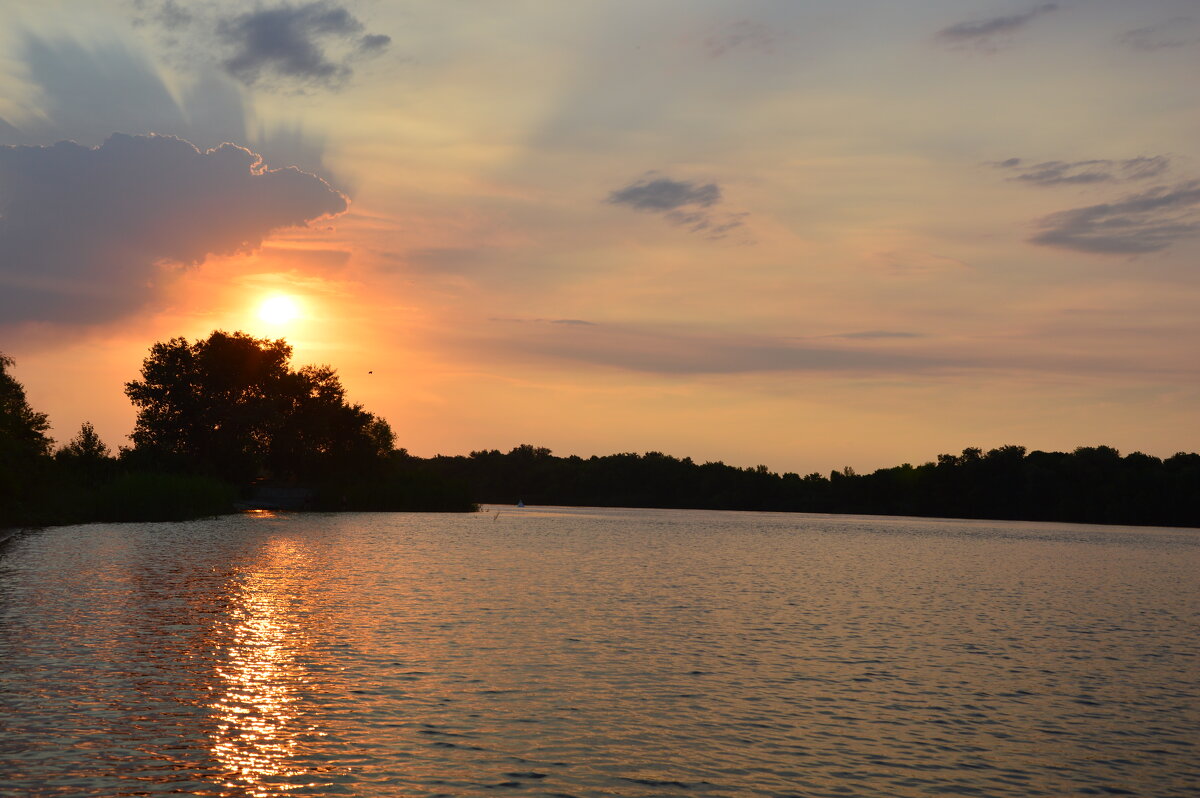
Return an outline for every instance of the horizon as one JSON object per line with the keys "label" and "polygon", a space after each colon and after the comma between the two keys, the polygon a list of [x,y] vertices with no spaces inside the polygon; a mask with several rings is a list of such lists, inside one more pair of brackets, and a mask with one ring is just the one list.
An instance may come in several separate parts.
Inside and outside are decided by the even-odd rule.
{"label": "horizon", "polygon": [[562,456],[646,452],[802,474],[852,467],[860,474],[974,447],[1061,451],[1100,445],[1162,457],[1200,450],[1200,380],[1194,353],[1200,334],[1200,156],[1193,134],[1200,105],[1187,74],[1200,50],[1200,21],[1183,0],[1113,4],[922,1],[902,8],[861,0],[832,7],[769,3],[589,2],[560,7],[513,6],[501,18],[479,4],[406,8],[349,1],[183,6],[157,0],[37,3],[20,0],[0,13],[0,349],[60,445],[89,420],[112,448],[127,444],[135,414],[122,392],[154,342],[224,329],[289,340],[295,363],[336,367],[350,399],[390,422],[400,447],[421,458],[534,444]]}
{"label": "horizon", "polygon": [[[1148,455],[1161,461],[1177,455],[1196,454],[1182,449],[1165,456],[1147,453],[1140,450],[1123,451],[1102,443],[1082,444],[1067,450],[1043,450],[1029,447],[1013,442],[992,447],[965,446],[960,450],[949,452],[940,452],[928,458],[887,465],[876,468],[859,470],[850,465],[805,473],[773,468],[768,464],[747,465],[716,460],[700,460],[683,453],[666,452],[654,450],[633,450],[585,453],[570,452],[564,454],[525,440],[506,450],[493,447],[474,449],[464,452],[436,452],[430,455],[415,454],[402,445],[396,445],[393,451],[424,459],[443,457],[470,457],[478,453],[512,454],[521,449],[543,450],[556,458],[578,457],[584,460],[631,454],[640,457],[655,455],[698,464],[726,465],[745,470],[767,468],[775,477],[792,473],[801,476],[815,475],[824,477],[829,471],[843,473],[849,468],[850,473],[860,475],[898,467],[917,467],[936,464],[939,458],[945,455],[956,457],[966,454],[972,450],[982,455],[990,455],[999,450],[1015,446],[1023,450],[1023,455],[1042,454],[1068,454],[1086,449],[1113,449],[1119,456],[1134,455]],[[66,439],[52,437],[53,447],[57,449],[68,443]],[[264,303],[264,309],[269,308],[272,313],[287,313],[278,309],[275,303]],[[260,338],[261,342],[282,341],[287,344],[286,339]],[[124,443],[109,447],[115,455],[119,448],[124,448]],[[294,368],[316,364],[292,364]],[[132,433],[125,436],[125,440],[132,440]],[[212,331],[239,333],[243,331]],[[101,442],[107,445],[107,441],[100,436]],[[90,425],[86,419],[82,424]]]}

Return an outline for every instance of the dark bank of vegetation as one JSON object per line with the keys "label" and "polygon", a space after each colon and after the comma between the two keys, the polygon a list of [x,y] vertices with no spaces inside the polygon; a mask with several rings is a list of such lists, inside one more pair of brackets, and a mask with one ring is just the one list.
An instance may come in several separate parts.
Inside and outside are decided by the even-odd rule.
{"label": "dark bank of vegetation", "polygon": [[555,456],[547,449],[524,445],[509,452],[477,451],[465,457],[437,457],[424,462],[437,474],[470,484],[476,500],[487,503],[512,503],[520,499],[530,504],[820,512],[1200,527],[1200,455],[1181,453],[1165,460],[1139,453],[1123,456],[1108,446],[1078,448],[1071,453],[1032,451],[1020,446],[1006,446],[985,452],[973,447],[916,467],[908,464],[859,475],[848,468],[825,475],[774,474],[765,466],[742,469],[715,461],[701,464],[655,452],[586,458]]}
{"label": "dark bank of vegetation", "polygon": [[199,342],[177,338],[155,344],[126,393],[138,412],[131,445],[113,454],[86,422],[75,437],[55,451],[47,417],[29,407],[22,386],[7,372],[13,361],[0,356],[0,527],[103,521],[179,520],[223,513],[259,499],[271,486],[301,495],[304,509],[471,511],[477,502],[561,505],[793,511],[1187,526],[1200,526],[1200,454],[1179,453],[1165,460],[1139,453],[1124,455],[1107,446],[1078,448],[1071,453],[1032,451],[1009,445],[985,452],[972,447],[915,467],[908,464],[859,475],[848,468],[823,475],[776,474],[764,466],[738,468],[718,462],[699,463],[659,453],[556,457],[547,449],[523,445],[509,452],[477,451],[468,456],[416,458],[395,447],[395,436],[386,421],[349,402],[334,370],[326,366],[289,367],[291,349],[286,343],[217,331]]}
{"label": "dark bank of vegetation", "polygon": [[476,509],[466,485],[432,473],[394,449],[394,434],[386,422],[348,401],[335,371],[327,366],[289,367],[291,349],[286,343],[219,331],[195,343],[179,338],[154,344],[142,365],[141,378],[126,384],[126,393],[138,412],[131,445],[113,454],[87,422],[72,440],[55,450],[46,415],[30,408],[22,385],[8,373],[13,361],[0,355],[0,527],[107,521],[181,520],[224,513],[253,502],[269,486],[300,486],[298,503],[307,509],[470,511]]}

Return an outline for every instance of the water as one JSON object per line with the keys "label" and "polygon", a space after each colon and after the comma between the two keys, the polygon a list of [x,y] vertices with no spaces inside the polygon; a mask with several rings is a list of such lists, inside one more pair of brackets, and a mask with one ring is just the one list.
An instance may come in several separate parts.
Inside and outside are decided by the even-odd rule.
{"label": "water", "polygon": [[100,525],[51,529],[19,536],[0,546],[0,795],[212,795],[875,796],[1200,795],[1200,531],[987,522],[680,511],[503,508],[498,515],[353,514],[231,517],[186,524]]}

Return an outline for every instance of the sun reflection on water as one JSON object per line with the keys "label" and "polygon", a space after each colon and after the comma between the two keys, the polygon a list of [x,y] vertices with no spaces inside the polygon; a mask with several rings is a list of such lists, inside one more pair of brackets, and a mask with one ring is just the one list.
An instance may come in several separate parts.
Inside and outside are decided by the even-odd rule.
{"label": "sun reflection on water", "polygon": [[225,656],[216,671],[219,678],[216,697],[211,706],[217,723],[211,735],[210,751],[226,772],[226,787],[237,788],[255,796],[266,796],[303,786],[306,769],[295,764],[300,735],[320,734],[313,728],[305,728],[298,704],[309,677],[299,659],[313,642],[307,630],[296,622],[296,606],[305,588],[299,577],[306,572],[307,553],[293,541],[279,538],[267,544],[257,568],[244,573],[241,583],[234,591],[235,602],[229,613]]}

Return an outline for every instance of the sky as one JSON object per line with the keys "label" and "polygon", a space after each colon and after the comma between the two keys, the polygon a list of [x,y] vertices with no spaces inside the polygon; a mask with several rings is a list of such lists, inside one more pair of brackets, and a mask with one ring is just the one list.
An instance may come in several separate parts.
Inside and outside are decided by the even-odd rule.
{"label": "sky", "polygon": [[12,371],[63,442],[89,420],[110,446],[127,445],[135,413],[122,392],[154,341],[232,329],[291,342],[295,362],[334,365],[351,399],[390,421],[399,445],[420,456],[537,444],[564,456],[652,451],[800,473],[927,462],[940,453],[1013,444],[1058,451],[1099,444],[1161,456],[1200,449],[1200,9],[1197,0],[1014,2],[1007,0],[748,0],[375,2],[351,0],[184,3],[180,0],[6,1],[0,11],[0,350],[17,359]]}

